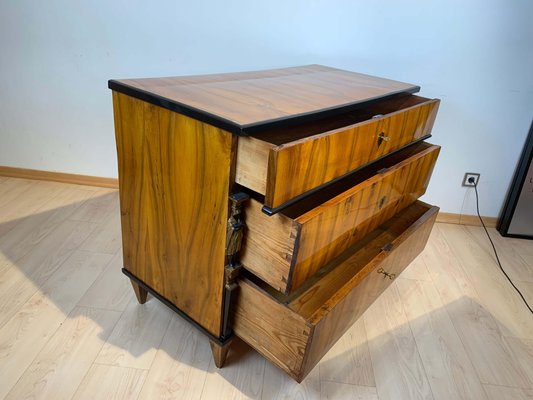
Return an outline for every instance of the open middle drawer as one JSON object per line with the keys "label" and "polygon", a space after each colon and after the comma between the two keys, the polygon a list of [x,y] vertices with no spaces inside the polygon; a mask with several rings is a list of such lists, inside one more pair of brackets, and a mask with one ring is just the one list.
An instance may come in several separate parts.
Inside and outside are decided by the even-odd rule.
{"label": "open middle drawer", "polygon": [[246,269],[250,271],[277,290],[287,294],[297,289],[323,266],[395,214],[415,201],[425,193],[440,147],[425,143],[418,143],[368,166],[353,176],[349,176],[329,187],[313,194],[281,212],[270,217],[261,211],[262,203],[252,198],[245,207],[246,232],[241,253],[241,261]]}
{"label": "open middle drawer", "polygon": [[351,112],[295,126],[258,133],[255,137],[240,137],[238,141],[236,172],[236,182],[264,196],[264,205],[272,211],[306,193],[405,146],[429,136],[436,116],[439,100],[412,95],[400,95],[393,98],[382,100]]}

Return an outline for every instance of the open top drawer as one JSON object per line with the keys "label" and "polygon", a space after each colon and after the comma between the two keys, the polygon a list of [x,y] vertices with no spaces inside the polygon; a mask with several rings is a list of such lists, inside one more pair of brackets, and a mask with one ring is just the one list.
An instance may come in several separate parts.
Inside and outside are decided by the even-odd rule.
{"label": "open top drawer", "polygon": [[389,285],[392,281],[424,248],[439,209],[418,201],[382,225],[335,260],[328,264],[311,280],[297,292],[290,296],[284,296],[253,276],[239,281],[240,288],[233,314],[233,329],[237,335],[299,382],[305,377],[335,343]]}
{"label": "open top drawer", "polygon": [[240,260],[247,269],[277,290],[287,294],[292,292],[301,286],[317,272],[322,266],[339,255],[348,248],[425,193],[440,147],[425,143],[417,143],[371,165],[323,190],[316,192],[275,215],[269,216],[261,212],[262,203],[252,198],[245,206],[246,231],[240,256]]}
{"label": "open top drawer", "polygon": [[258,133],[252,137],[240,137],[238,141],[236,172],[236,182],[264,196],[264,205],[267,210],[274,212],[291,200],[409,144],[428,137],[431,131],[437,112],[439,100],[404,94],[392,98],[367,105],[361,109],[300,125]]}

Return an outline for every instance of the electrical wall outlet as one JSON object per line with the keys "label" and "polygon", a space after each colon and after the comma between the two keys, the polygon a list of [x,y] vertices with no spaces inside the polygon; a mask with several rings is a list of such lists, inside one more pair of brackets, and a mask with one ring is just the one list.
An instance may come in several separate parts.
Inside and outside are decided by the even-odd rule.
{"label": "electrical wall outlet", "polygon": [[[462,186],[467,187],[472,187],[477,186],[478,183],[480,178],[480,174],[478,173],[471,173],[467,172],[464,176],[462,184]],[[475,181],[471,182],[472,178]]]}

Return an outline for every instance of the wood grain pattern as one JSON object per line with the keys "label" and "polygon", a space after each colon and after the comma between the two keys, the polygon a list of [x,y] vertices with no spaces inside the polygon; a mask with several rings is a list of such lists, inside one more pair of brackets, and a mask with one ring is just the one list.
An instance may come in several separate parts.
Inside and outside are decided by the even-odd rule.
{"label": "wood grain pattern", "polygon": [[208,368],[212,358],[208,343],[204,335],[179,316],[174,315],[157,352],[139,397],[140,400],[166,399],[170,400],[175,399],[192,400],[199,399],[203,390]]}
{"label": "wood grain pattern", "polygon": [[[481,382],[499,385],[519,387],[527,387],[529,380],[512,355],[499,330],[498,323],[492,314],[481,305],[478,292],[475,288],[474,283],[467,274],[465,270],[474,266],[473,264],[462,265],[462,261],[455,255],[455,244],[464,247],[464,234],[463,227],[446,224],[438,224],[432,233],[427,250],[422,255],[427,265],[431,267],[431,273],[433,281],[441,297],[449,315]],[[509,285],[504,283],[505,278],[500,275],[502,286],[490,288],[482,288],[488,295],[497,295],[498,299],[511,297],[495,291],[502,289],[509,290]],[[484,270],[483,274],[487,273],[487,265],[485,259],[472,258],[471,263],[479,263],[479,268]],[[452,230],[457,230],[457,240],[448,242]],[[441,231],[441,227],[450,227],[448,238]],[[509,302],[499,302],[499,307],[509,307]],[[507,310],[511,316],[514,309]],[[524,318],[530,316],[524,312]],[[480,283],[484,283],[486,279],[482,279]],[[480,278],[475,276],[476,282]]]}
{"label": "wood grain pattern", "polygon": [[417,348],[417,344],[410,329],[397,288],[396,284],[392,284],[370,308],[363,318],[367,327],[368,336],[372,339],[369,344],[370,353],[374,367],[377,391],[380,400],[408,400],[459,399],[451,394],[442,398],[434,397],[429,382],[428,377]]}
{"label": "wood grain pattern", "polygon": [[[56,228],[72,215],[82,204],[87,199],[98,192],[84,190],[84,188],[75,189],[69,186],[67,190],[58,190],[59,196],[53,198],[49,201],[42,204],[37,213],[28,218],[19,219],[11,230],[1,236],[0,251],[4,256],[8,257],[12,260],[19,260],[27,254],[42,246],[39,244],[51,236],[55,236]],[[48,249],[44,249],[40,257],[44,257]],[[61,239],[57,238],[55,243],[59,244],[63,242]],[[45,247],[52,247],[49,242]],[[19,195],[24,196],[24,191]],[[89,227],[93,227],[92,223]]]}
{"label": "wood grain pattern", "polygon": [[[4,206],[8,205],[13,202],[17,202],[21,195],[26,193],[35,187],[35,181],[24,179],[9,179],[0,185],[0,206],[2,206],[2,212],[4,207]],[[38,207],[34,208],[38,210]]]}
{"label": "wood grain pattern", "polygon": [[[252,272],[276,289],[286,293],[294,292],[323,266],[395,214],[424,194],[440,149],[438,146],[420,144],[414,149],[409,149],[386,162],[372,166],[371,170],[361,173],[362,178],[339,185],[339,191],[349,187],[333,198],[329,198],[331,190],[302,201],[298,204],[280,213],[270,217],[261,212],[261,204],[252,199],[245,209],[247,225],[247,233],[241,256],[242,263]],[[320,203],[323,197],[326,201],[312,208],[313,204]]]}
{"label": "wood grain pattern", "polygon": [[[504,238],[499,232],[494,229],[488,229],[490,236],[494,243],[498,253],[498,256],[507,273],[513,282],[521,281],[528,282],[533,282],[533,263],[528,261],[528,256],[519,254],[508,240],[504,240]],[[470,240],[474,242],[487,253],[493,260],[490,264],[494,265],[495,258],[493,256],[493,250],[491,245],[487,238],[485,231],[478,227],[466,226],[458,232],[467,232]],[[497,273],[499,268],[495,268]],[[496,274],[491,274],[496,278]],[[523,241],[528,241],[523,239]]]}
{"label": "wood grain pattern", "polygon": [[[402,147],[430,133],[438,110],[439,100],[431,100],[416,96],[406,96],[396,99],[380,102],[359,110],[359,112],[289,128],[263,132],[255,137],[244,137],[239,139],[236,182],[257,192],[265,195],[265,205],[272,207],[276,207],[295,197],[315,188]],[[380,140],[379,135],[385,135],[388,140]]]}
{"label": "wood grain pattern", "polygon": [[[439,102],[438,100],[429,100],[425,103],[381,117],[335,131],[279,146],[270,152],[265,197],[265,206],[276,207],[297,196],[343,175],[357,168],[400,148],[430,133]],[[390,139],[384,142],[378,138],[382,134]]]}
{"label": "wood grain pattern", "polygon": [[72,399],[79,400],[135,399],[138,398],[140,392],[147,375],[147,371],[121,367],[99,365],[95,364],[88,372]]}
{"label": "wood grain pattern", "polygon": [[320,399],[325,400],[348,399],[367,400],[378,400],[378,396],[375,387],[358,386],[347,384],[340,384],[328,381],[327,381],[322,384]]}
{"label": "wood grain pattern", "polygon": [[128,279],[126,279],[121,271],[123,265],[122,258],[122,251],[119,251],[113,258],[103,272],[88,290],[78,304],[80,306],[117,311],[123,312],[129,303],[133,302],[134,294],[131,289],[131,285]]}
{"label": "wood grain pattern", "polygon": [[484,385],[485,390],[490,400],[503,400],[501,399],[510,400],[533,400],[533,389],[524,389],[492,385]]}
{"label": "wood grain pattern", "polygon": [[[366,330],[364,324],[363,318],[359,318],[346,332],[325,355],[319,363],[320,379],[326,381],[371,387],[375,387],[375,382],[373,368],[368,347]],[[317,371],[317,367],[311,371]]]}
{"label": "wood grain pattern", "polygon": [[340,254],[398,212],[415,201],[425,193],[436,161],[440,150],[438,146],[432,146],[419,153],[366,181],[359,187],[355,187],[351,190],[325,203],[323,207],[317,208],[296,219],[302,227],[298,254],[294,265],[291,292],[296,289],[317,272],[320,267]]}
{"label": "wood grain pattern", "polygon": [[296,254],[297,238],[300,228],[295,221],[281,213],[268,217],[261,210],[262,204],[252,199],[245,204],[246,234],[244,238],[241,253],[241,261],[246,268],[278,290],[285,292],[288,286],[291,261]]}
{"label": "wood grain pattern", "polygon": [[173,314],[169,308],[157,301],[149,301],[141,307],[135,302],[131,302],[123,313],[94,362],[99,364],[141,369],[149,369],[154,359],[158,347],[164,336]]}
{"label": "wood grain pattern", "polygon": [[76,253],[76,249],[86,238],[94,227],[92,223],[66,220],[56,226],[37,243],[32,250],[28,251],[23,257],[19,258],[11,268],[7,268],[0,278],[3,283],[0,293],[0,326],[2,326],[18,313],[22,306],[46,284],[50,282],[51,277],[64,267],[65,263]]}
{"label": "wood grain pattern", "polygon": [[[0,328],[0,369],[2,373],[2,385],[0,385],[0,398],[4,397],[10,389],[18,380],[22,374],[30,365],[40,351],[65,320],[67,316],[74,308],[76,304],[102,271],[110,260],[111,256],[102,254],[74,251],[41,287],[6,324]],[[31,278],[26,280],[31,283]]]}
{"label": "wood grain pattern", "polygon": [[268,169],[269,155],[273,145],[261,140],[251,137],[240,137],[238,140],[238,145],[236,161],[236,174],[235,181],[240,184],[259,193],[265,194],[266,190]]}
{"label": "wood grain pattern", "polygon": [[117,82],[139,91],[162,97],[168,101],[189,106],[201,112],[211,114],[243,127],[267,121],[283,119],[369,100],[407,91],[415,91],[419,89],[414,85],[318,65],[305,66],[270,70],[195,76],[118,80]]}
{"label": "wood grain pattern", "polygon": [[[395,305],[398,297],[382,302],[389,289],[378,300],[380,306],[369,309],[299,385],[284,372],[237,339],[231,349],[226,367],[220,371],[214,368],[207,338],[175,314],[162,342],[156,346],[157,353],[142,387],[141,399],[179,399],[219,398],[223,395],[268,399],[319,399],[320,392],[335,399],[364,394],[350,391],[347,383],[369,387],[369,393],[376,386],[382,400],[408,398],[410,393],[419,393],[422,376],[414,354],[418,352],[435,398],[453,399],[455,393],[468,393],[470,388],[479,387],[479,377],[465,369],[462,379],[447,380],[455,374],[442,373],[442,367],[461,372],[461,358],[454,358],[460,353],[469,359],[484,380],[483,386],[490,399],[529,399],[533,393],[531,378],[531,339],[500,335],[510,332],[514,322],[498,321],[492,307],[496,305],[514,315],[514,305],[510,301],[500,302],[501,297],[510,298],[517,295],[509,292],[505,276],[494,274],[491,279],[501,279],[502,285],[487,284],[475,271],[491,269],[485,257],[472,257],[465,266],[456,255],[456,244],[464,245],[464,229],[459,225],[450,225],[445,239],[439,229],[443,224],[437,223],[421,256],[428,270],[430,282],[424,274],[406,274],[407,268],[397,280],[401,307]],[[71,398],[74,382],[54,379],[43,380],[35,368],[39,363],[46,370],[42,355],[60,371],[65,371],[64,362],[69,359],[69,373],[78,374],[94,356],[95,344],[103,342],[110,328],[97,315],[105,314],[95,308],[123,311],[126,304],[135,302],[129,281],[120,271],[121,257],[115,257],[87,292],[87,276],[69,262],[54,284],[31,300],[8,324],[10,328],[0,328],[2,398],[17,383],[16,398],[25,398],[22,393],[51,394],[54,399]],[[51,218],[41,214],[42,209],[30,206],[8,235],[0,236],[0,264],[6,260],[11,268],[18,268],[17,259],[32,250],[31,241],[39,243],[72,214],[72,207],[63,208],[70,200],[73,205],[84,200],[92,188],[65,184],[61,194],[62,202],[50,201],[42,205]],[[501,237],[494,229],[490,229],[491,235],[514,280],[533,303],[533,285],[529,283],[533,262],[533,241]],[[97,390],[86,395],[129,399],[137,394],[114,390],[123,383],[115,374],[108,381],[105,372],[95,379]],[[28,181],[10,178],[0,184],[1,203],[11,190],[17,192],[9,201],[16,201],[27,192],[16,190],[18,185],[28,188]],[[349,358],[367,346],[371,348],[373,361],[377,361],[381,352],[384,362],[369,362],[368,371],[361,369],[363,361]],[[78,349],[70,354],[53,350],[61,337],[72,337],[64,346]],[[82,316],[71,311],[72,303],[94,309]],[[399,285],[407,280],[419,280],[416,287],[424,288],[425,299],[420,298],[420,291],[412,285]],[[472,241],[477,256],[486,250],[481,239]],[[12,233],[19,237],[34,234],[19,249]],[[118,190],[102,195],[112,205],[118,197]],[[79,323],[81,336],[70,336],[66,332]],[[485,292],[496,300],[485,304],[477,292]],[[82,270],[96,268],[101,261],[81,265]],[[5,275],[0,280],[0,287],[13,284]],[[522,266],[511,252],[519,254],[527,264]],[[460,240],[448,244],[447,239],[456,233]],[[366,329],[353,330],[364,319]],[[51,253],[57,245],[51,241],[47,245]],[[453,339],[454,331],[460,336],[461,343]],[[526,307],[521,307],[524,318],[528,316]],[[402,307],[406,318],[397,316]],[[467,268],[476,273],[468,275],[463,271]],[[438,293],[428,290],[432,283]],[[136,314],[128,314],[127,318],[134,319]],[[434,379],[441,389],[435,390]],[[29,190],[40,189],[29,184]],[[484,397],[472,395],[469,400]],[[106,209],[101,201],[98,209]],[[119,349],[125,342],[116,342]],[[440,334],[443,340],[433,340]],[[370,384],[375,374],[375,385]],[[449,394],[445,390],[449,381]]]}
{"label": "wood grain pattern", "polygon": [[77,221],[85,221],[100,224],[104,223],[109,219],[111,215],[118,211],[117,205],[119,200],[115,195],[117,191],[109,189],[97,189],[94,193],[89,201],[84,202],[81,206],[77,208],[73,214],[69,218],[70,220]]}
{"label": "wood grain pattern", "polygon": [[435,398],[442,399],[448,398],[465,399],[477,399],[482,400],[487,398],[473,366],[434,285],[431,281],[419,281],[411,279],[397,279],[396,285],[403,304],[409,327],[413,333],[428,380]]}
{"label": "wood grain pattern", "polygon": [[103,220],[82,245],[80,248],[82,250],[110,254],[115,254],[121,250],[121,239],[120,218],[121,218],[119,202],[117,197],[113,195],[113,208],[106,210],[102,213]]}
{"label": "wood grain pattern", "polygon": [[276,366],[267,362],[265,366],[262,395],[261,399],[268,400],[287,400],[296,399],[321,400],[321,386],[325,383],[323,379],[321,382],[321,376],[318,368],[314,370],[307,376],[305,380],[300,383],[296,382]]}
{"label": "wood grain pattern", "polygon": [[[496,263],[492,250],[480,228],[470,227],[464,227],[453,235],[449,235],[450,225],[444,223],[439,229],[448,243],[453,244],[455,255],[465,267],[465,272],[470,278],[474,287],[481,289],[481,281],[485,290],[478,290],[478,295],[481,302],[496,319],[498,325],[500,325],[504,335],[533,339],[533,318],[523,313],[524,305],[512,287],[507,283],[501,280],[501,272]],[[506,310],[502,309],[502,304],[507,304]],[[482,262],[473,264],[478,260]]]}
{"label": "wood grain pattern", "polygon": [[[410,279],[418,281],[431,281],[431,277],[428,271],[426,264],[421,255],[414,259],[412,263],[402,273],[402,278],[406,279]],[[438,214],[435,222],[438,223]]]}
{"label": "wood grain pattern", "polygon": [[293,312],[284,305],[267,295],[258,287],[248,280],[242,280],[240,284],[240,289],[233,313],[233,329],[237,335],[265,357],[273,362],[290,375],[295,378],[299,376],[303,356],[312,330],[306,323],[305,319]]}
{"label": "wood grain pattern", "polygon": [[[334,298],[338,300],[337,293],[341,287],[356,287],[379,263],[383,264],[390,259],[394,262],[394,252],[399,245],[421,230],[431,224],[435,213],[439,209],[418,201],[383,224],[349,249],[341,256],[328,264],[299,291],[289,296],[278,295],[278,298],[285,298],[293,310],[309,318],[323,308],[324,304]],[[378,281],[392,281],[389,279],[383,279],[383,274]],[[320,319],[323,315],[317,314],[315,318]]]}
{"label": "wood grain pattern", "polygon": [[66,317],[58,307],[43,294],[37,292],[11,320],[0,328],[0,365],[2,372],[2,385],[0,385],[0,398],[4,398],[31,364],[33,360],[63,322]]}
{"label": "wood grain pattern", "polygon": [[118,93],[113,93],[119,170],[124,266],[138,278],[153,288],[213,334],[219,336],[221,327],[223,274],[227,212],[227,201],[230,183],[231,155],[234,144],[231,134],[189,118]]}
{"label": "wood grain pattern", "polygon": [[240,362],[238,363],[228,363],[225,368],[219,369],[211,362],[208,369],[204,387],[202,391],[201,400],[222,399],[242,400],[257,399],[261,398],[261,393],[263,385],[263,379],[266,361],[261,355],[253,351],[248,351],[248,348],[242,341],[236,340],[232,347],[232,352]]}
{"label": "wood grain pattern", "polygon": [[514,337],[504,337],[504,341],[507,345],[515,361],[527,377],[529,382],[532,382],[527,387],[533,387],[533,340]]}
{"label": "wood grain pattern", "polygon": [[[18,188],[5,194],[0,201],[0,236],[5,235],[13,229],[18,220],[42,208],[41,204],[45,204],[53,200],[60,195],[61,185],[53,182],[34,182],[25,189],[31,188],[34,190],[25,190],[22,188]],[[9,219],[5,217],[9,215]],[[18,201],[11,201],[15,199]]]}
{"label": "wood grain pattern", "polygon": [[120,312],[76,307],[58,330],[54,334],[8,394],[6,399],[18,400],[23,399],[56,399],[71,398],[91,366],[93,361],[120,315]]}
{"label": "wood grain pattern", "polygon": [[[420,252],[424,247],[439,209],[417,202],[376,230],[367,243],[358,244],[337,262],[332,262],[331,272],[327,272],[302,293],[293,298],[288,297],[285,304],[268,294],[268,287],[263,283],[261,288],[249,280],[240,281],[240,291],[234,314],[234,329],[236,334],[298,381],[302,380],[313,368],[342,335],[392,282],[376,272],[380,267],[391,273],[399,274]],[[392,245],[392,251],[383,251],[382,249],[387,243]]]}

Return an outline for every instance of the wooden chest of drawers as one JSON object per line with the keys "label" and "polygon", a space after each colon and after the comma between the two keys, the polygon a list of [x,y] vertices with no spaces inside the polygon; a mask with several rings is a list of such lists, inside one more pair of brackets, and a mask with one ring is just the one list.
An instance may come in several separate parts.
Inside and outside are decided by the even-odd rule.
{"label": "wooden chest of drawers", "polygon": [[144,303],[148,291],[203,331],[209,338],[217,366],[222,366],[234,334],[300,382],[343,334],[424,247],[439,209],[416,200],[425,193],[440,147],[424,142],[430,135],[440,101],[415,96],[418,86],[315,65],[266,71],[214,75],[108,81],[113,94],[119,172],[124,272],[131,280],[139,302]]}

